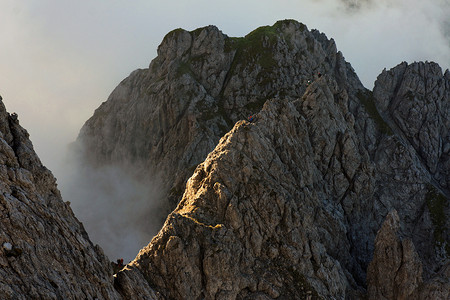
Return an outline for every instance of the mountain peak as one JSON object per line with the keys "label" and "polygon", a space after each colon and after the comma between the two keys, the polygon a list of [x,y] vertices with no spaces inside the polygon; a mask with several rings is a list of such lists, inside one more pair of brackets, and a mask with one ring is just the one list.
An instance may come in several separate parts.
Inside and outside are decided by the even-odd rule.
{"label": "mountain peak", "polygon": [[[82,175],[95,182],[102,168],[115,167],[117,180],[105,186],[110,188],[123,182],[127,173],[139,183],[120,195],[122,202],[112,203],[113,192],[108,190],[108,204],[140,229],[148,229],[156,210],[148,194],[142,199],[136,196],[135,187],[159,185],[158,204],[167,212],[164,224],[148,245],[126,267],[119,261],[115,274],[100,248],[93,245],[67,203],[62,202],[53,177],[36,156],[25,130],[0,105],[0,182],[4,190],[0,203],[2,213],[0,237],[1,293],[10,298],[78,298],[82,297],[168,299],[357,299],[389,297],[449,298],[449,248],[449,110],[450,76],[433,63],[403,63],[379,76],[373,92],[365,89],[331,38],[291,19],[258,28],[243,37],[229,37],[212,25],[192,31],[177,29],[166,35],[148,69],[136,70],[120,83],[82,128],[77,143],[84,166]],[[120,225],[111,222],[106,230],[117,233]],[[95,213],[95,219],[106,219],[105,210]]]}

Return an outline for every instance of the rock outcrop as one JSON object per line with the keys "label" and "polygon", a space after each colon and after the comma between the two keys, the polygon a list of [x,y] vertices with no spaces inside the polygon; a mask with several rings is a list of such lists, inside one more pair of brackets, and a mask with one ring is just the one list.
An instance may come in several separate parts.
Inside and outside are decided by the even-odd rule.
{"label": "rock outcrop", "polygon": [[[161,231],[123,272],[122,277],[142,275],[162,294],[170,298],[242,299],[247,298],[302,298],[309,296],[340,299],[362,297],[366,286],[365,271],[376,250],[368,284],[372,295],[384,295],[384,291],[374,292],[380,286],[388,290],[387,300],[419,294],[417,287],[422,281],[422,261],[437,268],[437,273],[427,269],[426,278],[439,277],[432,282],[443,292],[447,285],[438,274],[448,263],[448,256],[437,258],[439,248],[432,236],[424,234],[434,230],[429,211],[424,209],[430,189],[427,170],[420,162],[413,148],[395,136],[384,133],[378,128],[390,128],[385,124],[377,124],[360,110],[368,110],[362,103],[349,118],[351,102],[348,97],[343,97],[337,82],[326,74],[310,85],[301,99],[276,99],[268,100],[254,122],[240,121],[197,168],[187,184],[183,198],[175,211],[170,214]],[[411,239],[397,240],[397,231],[404,232],[405,236],[421,236],[415,238],[422,254],[431,249],[434,259],[419,256]],[[375,233],[391,209],[398,209],[401,218],[396,214],[389,216],[375,243]],[[379,256],[384,241],[394,254],[383,261]],[[371,152],[363,142],[370,136],[375,139],[377,146]],[[357,130],[356,124],[370,123],[372,134]],[[396,263],[375,276],[373,270]],[[386,281],[376,281],[392,277],[397,279],[385,287]],[[371,101],[360,94],[361,101]],[[400,218],[404,225],[400,230]]]}
{"label": "rock outcrop", "polygon": [[[360,297],[367,287],[366,271],[376,249],[375,237],[388,213],[394,210],[398,211],[398,235],[404,239],[405,253],[412,256],[423,269],[423,274],[412,274],[420,282],[438,278],[448,264],[448,170],[448,115],[449,73],[442,74],[440,67],[433,63],[402,64],[379,75],[373,92],[364,88],[331,39],[316,31],[308,31],[304,24],[288,20],[255,30],[244,38],[229,38],[212,25],[189,32],[177,29],[165,37],[148,69],[135,71],[122,82],[82,129],[79,140],[85,148],[86,160],[101,164],[140,165],[136,169],[144,174],[159,170],[172,208],[183,197],[156,237],[118,277],[118,285],[143,276],[157,290],[169,298],[191,298],[302,297],[305,290],[327,298]],[[184,191],[184,184],[192,171],[208,155],[189,180]],[[251,114],[255,117],[253,122],[239,121]],[[444,291],[446,285],[437,279],[433,282]],[[234,128],[218,141],[235,123]],[[394,283],[397,289],[404,283]],[[371,279],[372,288],[378,284]]]}
{"label": "rock outcrop", "polygon": [[450,89],[449,85],[450,73],[448,69],[443,77],[441,69],[436,63],[416,63],[409,65],[405,62],[390,71],[384,70],[378,77],[374,90],[377,108],[395,131],[397,135],[406,140],[412,145],[429,172],[432,176],[432,180],[443,190],[450,195],[450,106],[449,97]]}
{"label": "rock outcrop", "polygon": [[197,165],[202,162],[217,144],[220,138],[233,127],[236,122],[258,112],[267,99],[273,97],[292,99],[302,97],[308,82],[314,80],[318,73],[336,75],[337,80],[355,90],[363,88],[352,68],[337,50],[334,42],[315,30],[309,31],[304,24],[292,21],[279,21],[273,26],[260,27],[243,38],[230,38],[212,25],[189,32],[179,28],[167,34],[158,49],[158,55],[151,63],[148,69],[136,70],[118,86],[82,128],[78,140],[85,152],[84,158],[91,164],[112,164],[132,167],[139,177],[148,177],[148,173],[157,173],[162,181],[164,194],[169,196],[171,210],[175,207],[181,198],[187,180]]}
{"label": "rock outcrop", "polygon": [[229,38],[212,25],[189,32],[179,29],[166,35],[149,69],[135,71],[119,85],[82,128],[78,141],[86,163],[97,165],[120,164],[146,180],[162,179],[164,192],[163,201],[174,207],[158,234],[113,280],[111,267],[99,248],[92,245],[80,223],[74,217],[68,205],[61,201],[54,179],[38,160],[24,130],[17,123],[16,118],[2,111],[0,121],[2,135],[2,229],[0,239],[2,245],[0,291],[10,298],[40,298],[213,299],[442,299],[448,298],[450,265],[449,208],[449,109],[450,75],[434,63],[403,63],[379,76],[373,93],[363,87],[350,65],[326,36],[295,21],[287,20],[255,30],[243,38]]}
{"label": "rock outcrop", "polygon": [[399,217],[395,210],[389,213],[377,235],[375,242],[375,248],[374,257],[368,268],[367,280],[368,282],[368,299],[406,299],[410,300],[417,299],[448,299],[450,295],[450,285],[449,260],[441,271],[430,279],[424,282],[422,274],[422,263],[411,239],[406,238],[402,239],[399,235],[400,230]]}
{"label": "rock outcrop", "polygon": [[63,202],[56,185],[56,181],[51,172],[43,166],[33,149],[26,130],[21,127],[16,114],[8,114],[0,100],[0,272],[0,299],[120,299],[120,294],[113,288],[113,276],[110,262],[99,247],[93,245],[83,227],[73,214],[68,203]]}
{"label": "rock outcrop", "polygon": [[[340,297],[352,288],[357,289],[355,281],[343,265],[351,262],[344,216],[339,200],[330,196],[325,199],[317,190],[318,185],[333,189],[333,179],[325,180],[322,175],[334,159],[337,165],[342,158],[356,159],[350,144],[355,142],[352,135],[340,137],[335,131],[345,131],[347,123],[339,110],[334,110],[335,106],[333,94],[337,90],[329,90],[328,78],[323,78],[309,87],[303,101],[274,100],[268,101],[253,123],[241,121],[222,139],[216,148],[203,163],[198,166],[188,183],[182,200],[175,211],[169,215],[163,228],[148,247],[143,249],[126,272],[140,272],[163,294],[170,298],[239,299],[261,297],[261,299],[283,297],[301,299],[309,294],[316,299],[319,294],[326,297]],[[316,152],[314,140],[322,140],[326,137],[334,139],[335,145]],[[314,111],[323,111],[326,116],[322,123],[310,122],[315,116]],[[349,172],[358,173],[356,164]]]}
{"label": "rock outcrop", "polygon": [[368,268],[368,287],[369,299],[417,299],[419,285],[422,283],[422,265],[411,239],[405,239],[401,240],[398,235],[399,227],[399,216],[394,209],[387,217],[377,235],[375,242],[375,248],[374,257]]}
{"label": "rock outcrop", "polygon": [[[421,62],[412,64],[402,63],[388,71],[384,70],[379,76],[375,83],[374,92],[375,104],[401,144],[408,149],[408,155],[398,154],[390,158],[390,166],[384,165],[381,171],[388,176],[383,179],[383,198],[393,203],[392,207],[398,210],[401,220],[402,231],[413,240],[420,255],[426,262],[424,266],[427,274],[445,265],[445,260],[439,260],[440,256],[447,257],[450,253],[450,217],[449,193],[450,167],[450,103],[449,99],[450,87],[450,73],[448,69],[443,75],[441,68],[435,63]],[[409,181],[407,193],[401,194],[395,193],[393,189],[398,189],[398,181]],[[421,212],[423,205],[427,206],[427,215]],[[403,213],[399,208],[401,204],[408,207]],[[425,188],[416,186],[418,182],[426,183]],[[436,245],[440,250],[426,245]],[[422,218],[431,219],[426,221]]]}

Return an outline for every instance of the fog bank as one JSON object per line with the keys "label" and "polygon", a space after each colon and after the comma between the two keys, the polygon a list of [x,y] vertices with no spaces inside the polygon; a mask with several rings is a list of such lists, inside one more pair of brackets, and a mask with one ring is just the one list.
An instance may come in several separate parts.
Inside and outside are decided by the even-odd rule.
{"label": "fog bank", "polygon": [[156,179],[138,178],[133,174],[132,170],[110,165],[97,168],[82,164],[73,153],[69,151],[70,155],[67,160],[65,176],[59,178],[59,182],[63,185],[62,194],[64,200],[69,201],[76,216],[82,222],[92,241],[101,246],[107,256],[114,262],[118,258],[123,258],[126,263],[135,258],[140,249],[147,245],[160,228],[167,212],[161,199],[161,190]]}

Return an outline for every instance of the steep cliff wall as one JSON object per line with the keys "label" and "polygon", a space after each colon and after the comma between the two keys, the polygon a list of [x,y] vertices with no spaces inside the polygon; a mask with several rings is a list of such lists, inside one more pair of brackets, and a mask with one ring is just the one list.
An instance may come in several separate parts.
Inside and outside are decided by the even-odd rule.
{"label": "steep cliff wall", "polygon": [[[447,283],[437,280],[448,266],[449,245],[448,202],[449,120],[449,75],[433,63],[402,64],[380,75],[372,92],[364,88],[331,39],[297,22],[288,20],[254,30],[244,38],[229,38],[212,25],[189,32],[179,29],[167,34],[148,69],[135,71],[122,82],[82,129],[78,140],[84,147],[86,160],[101,164],[139,165],[138,170],[143,174],[158,171],[164,183],[165,192],[172,206],[184,195],[176,210],[169,215],[161,231],[118,278],[118,289],[123,281],[129,287],[133,277],[143,275],[153,287],[169,298],[197,298],[296,297],[317,296],[341,298],[361,296],[367,287],[367,269],[375,254],[374,266],[379,262],[375,238],[388,213],[394,210],[398,213],[398,234],[412,244],[413,266],[420,264],[421,273],[411,274],[420,283],[427,284],[432,281],[444,291]],[[369,278],[370,285],[377,286],[382,275]],[[208,155],[207,159],[198,166],[184,188],[184,183],[196,167]],[[256,119],[252,122],[240,121],[251,114]],[[419,295],[414,284],[409,295]]]}
{"label": "steep cliff wall", "polygon": [[[212,25],[190,32],[179,29],[166,35],[149,69],[135,71],[119,85],[82,128],[78,141],[85,163],[101,166],[115,164],[130,168],[141,178],[161,178],[164,191],[162,200],[174,207],[158,234],[113,280],[111,267],[100,249],[92,245],[80,223],[74,217],[68,205],[62,202],[53,177],[35,155],[25,130],[20,127],[16,118],[0,107],[1,153],[1,213],[0,291],[12,299],[44,298],[209,299],[336,299],[355,298],[420,299],[448,297],[450,261],[449,213],[449,105],[450,75],[434,63],[403,63],[379,76],[373,92],[365,89],[332,40],[298,22],[288,20],[259,28],[242,38],[229,38]],[[252,123],[246,120],[249,114],[254,116]]]}
{"label": "steep cliff wall", "polygon": [[[444,296],[449,283],[445,274],[449,261],[445,248],[448,243],[447,209],[439,212],[445,218],[443,224],[434,222],[433,211],[429,207],[430,197],[440,198],[447,203],[447,199],[432,186],[429,171],[412,145],[394,134],[374,110],[375,100],[370,93],[359,92],[359,104],[351,100],[332,76],[325,75],[310,84],[301,99],[276,99],[268,100],[254,122],[239,121],[200,165],[189,180],[182,200],[175,211],[169,215],[161,231],[127,268],[119,274],[119,282],[140,273],[160,292],[170,298],[242,299],[260,297],[276,298],[280,296],[289,298],[322,297],[329,298],[362,297],[366,287],[366,271],[375,251],[372,270],[392,261],[404,262],[411,270],[402,271],[405,275],[391,286],[395,291],[403,289],[407,280],[415,278],[409,289],[402,294],[391,290],[387,295],[418,295],[420,287],[424,298],[427,291],[437,291],[434,296]],[[378,258],[385,250],[379,246],[375,247],[375,236],[386,215],[393,209],[398,210],[397,228],[408,240],[404,257],[399,259],[395,251],[387,261]],[[370,296],[377,300],[376,286],[384,286],[387,277],[397,275],[387,269],[369,280]],[[396,249],[399,245],[385,239],[385,243]],[[430,190],[436,191],[431,197]]]}
{"label": "steep cliff wall", "polygon": [[167,34],[158,49],[158,55],[151,63],[148,69],[136,70],[118,86],[82,128],[78,140],[84,148],[85,158],[89,163],[130,165],[141,177],[149,172],[158,174],[163,183],[165,194],[169,196],[171,209],[175,208],[182,195],[186,181],[196,167],[217,144],[220,138],[234,126],[235,122],[259,111],[266,100],[272,97],[292,99],[302,96],[310,80],[314,80],[318,73],[332,74],[345,91],[363,89],[351,66],[346,63],[341,53],[336,50],[335,43],[317,31],[309,31],[304,24],[293,21],[281,21],[272,26],[261,27],[241,38],[228,37],[212,25],[189,32],[179,28]]}
{"label": "steep cliff wall", "polygon": [[56,185],[56,181],[51,172],[43,166],[34,151],[27,132],[20,125],[16,114],[8,114],[0,101],[0,248],[0,298],[5,299],[119,299],[120,297],[113,287],[112,269],[108,260],[99,247],[93,245],[83,227],[73,214],[68,203],[63,202]]}
{"label": "steep cliff wall", "polygon": [[399,137],[411,144],[430,174],[433,181],[440,189],[445,191],[447,198],[450,194],[450,163],[449,159],[450,149],[450,106],[449,97],[450,89],[449,84],[450,74],[448,70],[442,76],[442,69],[435,63],[414,63],[409,65],[405,62],[388,71],[384,70],[379,76],[374,87],[374,93],[378,110],[389,123]]}

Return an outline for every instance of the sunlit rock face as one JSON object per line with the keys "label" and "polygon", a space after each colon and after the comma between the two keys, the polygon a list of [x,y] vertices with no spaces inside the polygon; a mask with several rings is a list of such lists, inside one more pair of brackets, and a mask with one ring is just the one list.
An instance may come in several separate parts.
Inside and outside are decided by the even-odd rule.
{"label": "sunlit rock face", "polygon": [[85,152],[84,159],[95,164],[117,164],[132,167],[139,176],[146,176],[150,173],[159,175],[171,208],[175,208],[181,198],[187,180],[197,165],[202,162],[217,144],[220,138],[233,127],[236,122],[258,112],[268,98],[296,99],[302,97],[309,81],[313,81],[320,74],[332,74],[342,85],[347,85],[352,92],[363,88],[353,70],[336,49],[334,41],[315,30],[309,31],[304,24],[292,21],[281,21],[272,26],[262,27],[241,38],[228,37],[215,27],[210,26],[190,32],[178,28],[167,35],[158,48],[158,55],[151,63],[148,69],[137,70],[124,79],[82,128],[78,140]]}
{"label": "sunlit rock face", "polygon": [[[4,145],[4,196],[2,202],[2,241],[1,263],[12,270],[0,279],[0,289],[12,298],[79,298],[82,289],[87,298],[166,299],[446,299],[449,289],[449,140],[448,129],[450,76],[434,63],[403,63],[379,76],[373,92],[364,88],[351,67],[337,50],[334,41],[296,21],[286,20],[259,28],[242,38],[229,38],[212,25],[192,31],[174,30],[165,37],[148,69],[135,71],[119,85],[82,128],[77,142],[83,162],[92,166],[119,165],[143,180],[159,180],[163,190],[160,201],[172,209],[160,231],[113,280],[111,267],[98,247],[94,247],[66,204],[61,201],[51,174],[42,167],[14,117],[4,112],[0,122]],[[45,286],[40,295],[18,283],[24,277],[20,272],[32,274],[33,286]],[[54,250],[40,264],[41,255],[26,257],[50,241]],[[70,249],[60,266],[49,268],[63,249]],[[25,230],[11,229],[16,219]],[[94,279],[71,285],[83,276]],[[42,236],[41,229],[53,233]],[[20,219],[14,211],[27,216]]]}
{"label": "sunlit rock face", "polygon": [[[410,240],[424,271],[416,276],[428,281],[448,264],[448,205],[448,106],[449,76],[433,63],[402,64],[380,75],[372,92],[364,88],[351,67],[337,50],[334,41],[298,22],[288,20],[259,28],[242,38],[229,38],[212,25],[190,32],[180,29],[174,30],[165,37],[148,69],[135,71],[121,83],[83,128],[78,139],[85,147],[85,158],[100,164],[114,163],[137,166],[136,171],[143,174],[159,172],[167,197],[162,197],[174,210],[169,216],[160,232],[119,277],[123,279],[141,274],[166,297],[218,298],[275,297],[361,297],[367,289],[367,268],[374,255],[376,234],[390,211],[397,210],[401,236]],[[413,101],[402,101],[409,96]]]}
{"label": "sunlit rock face", "polygon": [[[379,115],[375,105],[378,100],[367,90],[346,91],[333,76],[325,74],[308,85],[301,98],[295,99],[274,98],[267,101],[252,122],[238,121],[194,172],[188,181],[182,200],[169,216],[160,232],[118,278],[141,274],[167,298],[215,298],[238,299],[264,297],[272,298],[282,297],[293,298],[319,297],[340,299],[365,297],[368,289],[370,298],[402,299],[445,296],[448,290],[448,229],[445,191],[433,181],[429,169],[413,146]],[[391,226],[376,235],[383,222]],[[366,280],[367,268],[370,262],[370,277]],[[395,212],[384,221],[390,211]]]}

